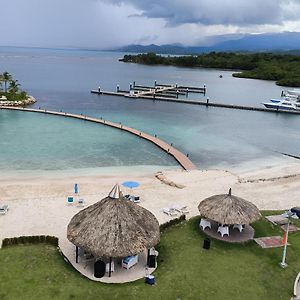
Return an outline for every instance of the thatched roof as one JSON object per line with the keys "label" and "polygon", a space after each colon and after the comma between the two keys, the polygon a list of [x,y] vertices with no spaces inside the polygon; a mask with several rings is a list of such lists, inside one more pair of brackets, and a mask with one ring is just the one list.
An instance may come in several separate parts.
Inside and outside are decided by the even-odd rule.
{"label": "thatched roof", "polygon": [[72,243],[97,257],[124,257],[137,254],[158,244],[160,237],[159,223],[156,218],[152,213],[138,205],[130,201],[125,199],[119,189],[117,184],[107,197],[100,201],[84,209],[75,215],[71,220],[68,226],[67,233],[67,237]]}
{"label": "thatched roof", "polygon": [[205,199],[199,204],[198,208],[200,215],[217,222],[221,224],[249,224],[259,219],[261,215],[258,209],[254,204],[239,197],[231,195],[231,188],[228,194],[215,195]]}

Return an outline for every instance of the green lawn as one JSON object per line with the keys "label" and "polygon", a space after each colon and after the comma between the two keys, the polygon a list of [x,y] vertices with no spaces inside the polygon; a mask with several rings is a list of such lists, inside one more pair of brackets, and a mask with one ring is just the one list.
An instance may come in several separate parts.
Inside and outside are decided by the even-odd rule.
{"label": "green lawn", "polygon": [[[279,263],[281,259],[282,249],[261,249],[253,242],[242,245],[232,245],[213,240],[209,251],[202,249],[204,235],[198,229],[199,218],[198,217],[165,230],[161,237],[161,242],[158,248],[160,253],[159,260],[159,267],[155,273],[157,285],[148,287],[142,280],[133,283],[112,285],[93,282],[83,277],[63,260],[56,248],[46,244],[12,246],[0,250],[0,299],[122,299],[219,299],[226,300],[241,299],[245,300],[270,299],[283,299],[288,300],[292,296],[293,282],[300,269],[300,233],[290,234],[287,261],[290,266],[286,269],[279,268]],[[274,235],[282,235],[282,231],[262,220],[254,224],[257,236]]]}

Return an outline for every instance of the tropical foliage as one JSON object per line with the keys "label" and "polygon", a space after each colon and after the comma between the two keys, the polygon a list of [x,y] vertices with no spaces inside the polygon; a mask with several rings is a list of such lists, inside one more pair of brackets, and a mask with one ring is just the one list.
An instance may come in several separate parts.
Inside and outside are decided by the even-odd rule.
{"label": "tropical foliage", "polygon": [[20,101],[24,100],[28,98],[28,96],[26,92],[21,90],[20,87],[18,80],[13,79],[12,75],[7,72],[3,72],[5,73],[0,74],[0,97],[4,96],[10,101]]}
{"label": "tropical foliage", "polygon": [[153,65],[157,64],[178,66],[185,67],[191,67],[214,68],[230,70],[243,70],[240,72],[232,74],[234,77],[258,79],[271,80],[275,80],[277,85],[287,86],[300,87],[300,55],[279,54],[267,53],[246,53],[210,52],[212,53],[198,55],[176,56],[161,56],[154,53],[131,55],[125,55],[121,61]]}

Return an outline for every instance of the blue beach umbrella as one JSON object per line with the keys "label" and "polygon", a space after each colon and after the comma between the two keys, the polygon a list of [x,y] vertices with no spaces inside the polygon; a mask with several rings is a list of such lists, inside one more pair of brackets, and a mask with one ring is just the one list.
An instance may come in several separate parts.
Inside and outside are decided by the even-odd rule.
{"label": "blue beach umbrella", "polygon": [[139,182],[133,181],[126,181],[122,183],[122,186],[126,187],[131,188],[131,189],[139,186],[140,185]]}
{"label": "blue beach umbrella", "polygon": [[78,194],[78,185],[79,184],[75,183],[74,188],[74,193],[77,194]]}

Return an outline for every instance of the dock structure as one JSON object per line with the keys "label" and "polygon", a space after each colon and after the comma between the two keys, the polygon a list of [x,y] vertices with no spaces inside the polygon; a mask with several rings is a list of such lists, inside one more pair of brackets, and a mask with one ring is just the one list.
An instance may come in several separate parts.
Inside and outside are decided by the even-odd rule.
{"label": "dock structure", "polygon": [[192,87],[175,85],[163,84],[156,84],[156,82],[154,87],[138,85],[131,85],[130,91],[120,91],[118,88],[116,92],[107,91],[99,90],[92,90],[91,93],[101,95],[107,95],[127,97],[135,99],[144,99],[154,101],[160,101],[177,103],[193,105],[197,105],[209,107],[216,107],[229,109],[233,109],[264,112],[275,113],[280,113],[289,114],[300,115],[300,111],[274,109],[270,108],[250,106],[245,105],[231,104],[219,103],[210,101],[208,97],[206,101],[195,100],[191,99],[185,99],[179,98],[179,95],[186,95],[189,93],[206,93],[206,86],[202,87]]}
{"label": "dock structure", "polygon": [[123,125],[120,123],[116,123],[109,121],[103,119],[95,118],[84,115],[73,114],[71,113],[54,111],[43,109],[26,108],[16,107],[0,106],[0,110],[10,110],[30,112],[40,113],[58,116],[73,118],[109,126],[117,129],[125,131],[139,137],[152,143],[170,155],[181,165],[184,170],[189,171],[198,169],[192,162],[188,157],[189,156],[184,154],[169,144],[160,139],[156,136],[151,135],[130,127]]}
{"label": "dock structure", "polygon": [[119,84],[116,86],[116,92],[106,91],[100,89],[100,87],[96,90],[92,90],[91,93],[96,94],[111,95],[128,97],[137,98],[144,98],[145,96],[149,96],[154,99],[158,97],[162,97],[167,99],[172,98],[177,98],[178,100],[179,95],[187,95],[190,93],[199,93],[206,94],[206,86],[200,87],[188,86],[184,86],[176,84],[160,84],[155,81],[154,86],[138,85],[134,82],[129,86],[129,91],[124,90],[120,90]]}

